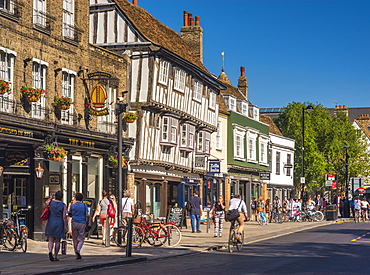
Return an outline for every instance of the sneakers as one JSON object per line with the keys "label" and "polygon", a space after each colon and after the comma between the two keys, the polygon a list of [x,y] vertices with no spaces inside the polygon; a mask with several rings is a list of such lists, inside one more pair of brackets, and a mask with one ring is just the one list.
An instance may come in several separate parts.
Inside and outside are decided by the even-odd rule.
{"label": "sneakers", "polygon": [[215,236],[214,234],[214,237],[218,237],[217,233]]}
{"label": "sneakers", "polygon": [[239,233],[237,233],[236,236],[237,241],[240,242],[241,242],[241,234]]}
{"label": "sneakers", "polygon": [[222,234],[219,234],[219,237],[222,237]]}
{"label": "sneakers", "polygon": [[200,233],[201,233],[201,230],[198,230],[195,232]]}

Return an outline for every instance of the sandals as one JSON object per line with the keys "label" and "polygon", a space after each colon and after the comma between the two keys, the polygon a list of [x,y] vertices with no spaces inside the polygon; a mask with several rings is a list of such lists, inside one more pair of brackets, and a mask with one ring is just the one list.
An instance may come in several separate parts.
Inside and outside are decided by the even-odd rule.
{"label": "sandals", "polygon": [[53,262],[54,260],[55,262],[55,260],[51,252],[49,254],[49,260]]}

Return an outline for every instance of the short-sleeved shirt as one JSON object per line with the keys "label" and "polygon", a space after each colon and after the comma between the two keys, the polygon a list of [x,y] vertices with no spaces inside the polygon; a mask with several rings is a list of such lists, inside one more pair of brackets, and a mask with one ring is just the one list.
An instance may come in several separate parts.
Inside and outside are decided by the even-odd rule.
{"label": "short-sleeved shirt", "polygon": [[[238,209],[239,212],[242,212],[247,213],[247,210],[245,202],[243,200],[236,198],[234,198],[230,200],[229,210]],[[240,203],[240,207],[239,205]]]}
{"label": "short-sleeved shirt", "polygon": [[69,213],[71,213],[72,217],[72,222],[86,224],[86,214],[88,213],[88,209],[85,203],[83,203],[79,201],[77,201],[77,202],[71,205],[70,208]]}
{"label": "short-sleeved shirt", "polygon": [[131,213],[132,213],[132,207],[134,204],[133,199],[131,198],[125,197],[127,198],[122,198],[122,212]]}
{"label": "short-sleeved shirt", "polygon": [[107,214],[108,209],[109,201],[108,199],[102,199],[99,204],[101,208],[100,213],[101,214]]}
{"label": "short-sleeved shirt", "polygon": [[190,201],[191,205],[191,209],[190,213],[193,215],[200,215],[201,205],[201,200],[198,196],[194,196],[192,197],[191,197]]}

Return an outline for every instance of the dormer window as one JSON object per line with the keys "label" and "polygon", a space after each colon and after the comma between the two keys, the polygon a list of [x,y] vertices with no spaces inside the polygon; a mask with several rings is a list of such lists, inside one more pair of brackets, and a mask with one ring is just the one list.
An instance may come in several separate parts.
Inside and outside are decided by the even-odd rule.
{"label": "dormer window", "polygon": [[193,99],[199,102],[201,102],[202,98],[202,93],[203,87],[202,83],[196,80],[194,81],[193,92]]}
{"label": "dormer window", "polygon": [[185,71],[178,68],[175,68],[174,88],[175,89],[181,92],[183,92],[185,91],[185,87],[186,73]]}
{"label": "dormer window", "polygon": [[159,81],[159,83],[166,85],[167,85],[169,72],[169,62],[165,61],[161,61],[160,64]]}
{"label": "dormer window", "polygon": [[209,96],[209,108],[213,110],[215,110],[216,106],[216,94],[215,92],[211,90]]}
{"label": "dormer window", "polygon": [[225,103],[229,111],[234,111],[235,113],[236,109],[236,99],[233,97],[229,95],[224,95],[224,97]]}

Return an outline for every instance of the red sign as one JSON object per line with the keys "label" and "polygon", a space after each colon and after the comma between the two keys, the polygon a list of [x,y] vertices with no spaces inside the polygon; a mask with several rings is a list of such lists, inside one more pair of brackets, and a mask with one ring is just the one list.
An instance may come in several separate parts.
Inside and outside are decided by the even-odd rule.
{"label": "red sign", "polygon": [[364,193],[365,191],[364,187],[359,187],[358,189],[358,193]]}

